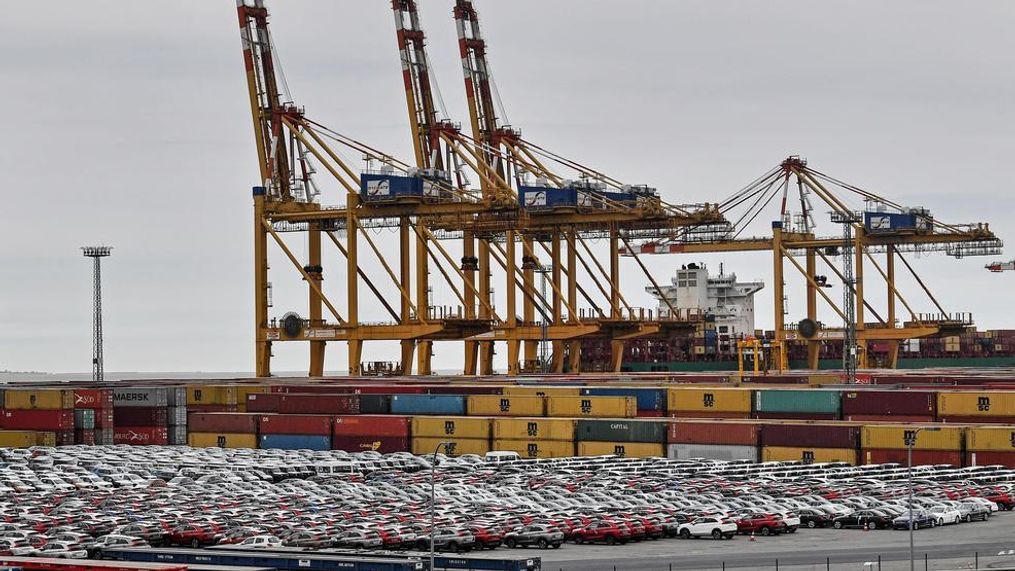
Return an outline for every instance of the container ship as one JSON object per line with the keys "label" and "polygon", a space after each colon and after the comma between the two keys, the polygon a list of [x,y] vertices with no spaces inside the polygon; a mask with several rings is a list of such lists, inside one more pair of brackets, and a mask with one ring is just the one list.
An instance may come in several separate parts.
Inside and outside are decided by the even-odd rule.
{"label": "container ship", "polygon": [[[755,329],[754,295],[765,287],[762,281],[738,281],[736,274],[726,274],[722,265],[718,274],[711,274],[704,264],[688,264],[677,270],[669,285],[645,289],[659,301],[658,311],[663,315],[671,306],[681,310],[699,310],[706,316],[694,334],[674,339],[640,339],[631,341],[626,351],[622,370],[628,372],[675,372],[726,371],[738,369],[737,342],[751,337],[763,340],[775,339],[775,331]],[[1015,329],[974,330],[951,336],[911,339],[901,343],[898,364],[899,369],[1015,367]],[[842,369],[842,340],[827,340],[820,344],[820,370]],[[583,365],[588,370],[596,369],[597,364],[607,360],[609,345],[593,343],[583,345]],[[888,343],[871,341],[866,348],[872,368],[887,367]],[[806,346],[790,344],[787,348],[791,369],[807,369]]]}

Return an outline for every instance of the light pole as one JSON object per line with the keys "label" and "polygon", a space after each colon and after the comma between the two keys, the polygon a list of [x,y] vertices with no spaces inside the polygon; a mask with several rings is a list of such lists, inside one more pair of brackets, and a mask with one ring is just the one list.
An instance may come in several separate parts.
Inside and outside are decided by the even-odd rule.
{"label": "light pole", "polygon": [[913,500],[912,467],[912,452],[917,440],[917,435],[922,431],[936,432],[942,430],[938,427],[918,427],[913,430],[904,430],[904,439],[907,449],[907,476],[908,498],[908,517],[910,560],[910,571],[915,571],[914,527]]}
{"label": "light pole", "polygon": [[435,550],[435,477],[438,460],[437,455],[442,448],[446,448],[450,443],[442,440],[436,447],[433,455],[433,459],[431,467],[431,475],[430,482],[431,486],[430,495],[431,502],[430,509],[430,528],[429,532],[430,538],[430,569],[434,570]]}

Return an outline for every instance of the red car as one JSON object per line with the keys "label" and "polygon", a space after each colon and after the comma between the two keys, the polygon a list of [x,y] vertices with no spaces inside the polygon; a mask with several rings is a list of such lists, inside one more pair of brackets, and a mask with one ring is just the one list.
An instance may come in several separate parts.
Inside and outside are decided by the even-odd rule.
{"label": "red car", "polygon": [[780,517],[772,514],[752,513],[736,518],[738,533],[749,534],[759,534],[765,536],[781,533],[787,531],[787,525]]}
{"label": "red car", "polygon": [[475,538],[477,548],[482,549],[494,549],[501,545],[503,538],[503,534],[492,528],[477,525],[473,525],[468,528]]}
{"label": "red car", "polygon": [[615,523],[610,521],[598,521],[575,529],[573,535],[575,542],[580,544],[585,543],[605,542],[610,545],[618,543],[627,543],[630,539],[630,532],[628,528],[624,526],[619,526]]}
{"label": "red car", "polygon": [[185,524],[171,530],[166,537],[167,542],[174,545],[197,547],[204,545],[210,545],[216,543],[216,534],[221,531],[219,526],[204,524]]}

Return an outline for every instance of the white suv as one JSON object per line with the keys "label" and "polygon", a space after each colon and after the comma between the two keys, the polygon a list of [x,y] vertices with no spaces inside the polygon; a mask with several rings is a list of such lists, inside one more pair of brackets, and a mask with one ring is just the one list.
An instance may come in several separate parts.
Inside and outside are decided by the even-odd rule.
{"label": "white suv", "polygon": [[737,524],[729,520],[720,519],[716,517],[701,517],[691,521],[680,525],[677,532],[680,537],[686,539],[692,537],[705,537],[710,536],[714,539],[731,539],[737,534]]}

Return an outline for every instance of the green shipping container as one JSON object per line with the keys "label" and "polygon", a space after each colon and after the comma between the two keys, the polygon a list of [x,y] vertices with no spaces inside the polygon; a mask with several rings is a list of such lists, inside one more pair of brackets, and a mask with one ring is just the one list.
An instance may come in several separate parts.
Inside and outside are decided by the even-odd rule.
{"label": "green shipping container", "polygon": [[583,420],[577,421],[576,432],[576,440],[581,441],[638,442],[655,443],[664,443],[667,430],[667,423],[658,421],[618,420]]}
{"label": "green shipping container", "polygon": [[809,389],[802,390],[756,390],[754,397],[754,412],[804,413],[827,414],[831,413],[835,414],[839,413],[841,404],[841,393],[837,391]]}

